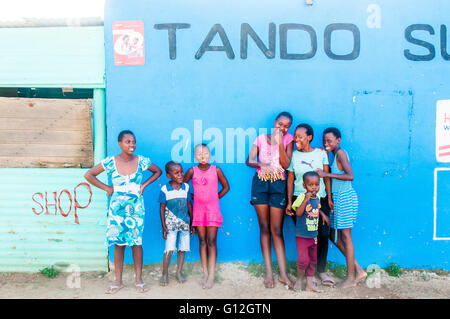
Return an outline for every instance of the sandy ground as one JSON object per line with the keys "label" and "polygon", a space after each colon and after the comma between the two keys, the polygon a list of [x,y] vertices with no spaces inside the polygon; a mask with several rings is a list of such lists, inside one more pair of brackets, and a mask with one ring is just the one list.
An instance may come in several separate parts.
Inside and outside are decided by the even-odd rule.
{"label": "sandy ground", "polygon": [[134,286],[134,270],[132,265],[126,265],[124,271],[124,283],[125,287],[113,295],[106,295],[105,291],[115,278],[113,272],[87,272],[79,274],[61,273],[53,279],[45,277],[41,274],[5,273],[0,273],[0,298],[26,299],[31,298],[67,299],[80,298],[86,299],[113,298],[125,299],[130,298],[145,298],[168,299],[172,298],[189,299],[204,299],[216,298],[235,299],[248,298],[263,299],[267,298],[284,299],[316,299],[321,298],[328,299],[353,298],[376,299],[450,299],[450,273],[418,270],[405,270],[399,278],[390,276],[382,270],[375,273],[355,288],[342,290],[319,285],[324,293],[298,292],[288,290],[282,285],[277,283],[274,289],[266,289],[263,285],[263,278],[252,275],[248,270],[246,265],[241,263],[218,263],[216,282],[213,288],[208,290],[202,289],[200,285],[201,275],[201,268],[199,263],[185,264],[184,272],[188,282],[181,284],[177,283],[174,276],[175,266],[171,266],[170,271],[169,285],[165,287],[159,286],[159,281],[161,265],[149,265],[144,267],[143,276],[149,287],[149,291],[145,293],[138,293]]}

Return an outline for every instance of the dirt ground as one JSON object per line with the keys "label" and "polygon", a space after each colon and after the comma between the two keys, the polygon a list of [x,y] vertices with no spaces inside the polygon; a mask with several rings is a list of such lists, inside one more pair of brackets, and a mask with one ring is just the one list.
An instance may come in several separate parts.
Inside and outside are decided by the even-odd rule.
{"label": "dirt ground", "polygon": [[182,299],[211,299],[215,298],[236,299],[246,298],[251,299],[263,299],[267,298],[282,299],[339,299],[343,298],[384,299],[450,299],[450,273],[419,270],[405,270],[399,278],[389,276],[384,270],[380,270],[369,276],[365,282],[361,282],[356,288],[342,290],[319,285],[324,293],[298,292],[288,290],[282,285],[277,283],[274,289],[266,289],[263,285],[263,278],[253,275],[243,263],[219,263],[214,288],[207,290],[202,289],[200,285],[201,275],[201,267],[199,263],[185,264],[184,272],[188,282],[181,284],[177,283],[174,276],[175,266],[171,266],[170,271],[169,285],[165,287],[159,286],[159,279],[162,265],[149,265],[144,267],[143,274],[144,281],[149,285],[149,291],[145,293],[138,293],[134,286],[134,270],[132,265],[126,265],[124,271],[124,283],[125,287],[113,295],[106,295],[105,291],[115,278],[113,272],[86,272],[79,274],[61,273],[52,279],[39,274],[5,273],[0,273],[0,298],[6,299],[10,298],[19,299],[37,298],[54,299],[72,299],[76,298],[89,299],[109,298],[132,299],[142,298],[161,299],[177,298]]}

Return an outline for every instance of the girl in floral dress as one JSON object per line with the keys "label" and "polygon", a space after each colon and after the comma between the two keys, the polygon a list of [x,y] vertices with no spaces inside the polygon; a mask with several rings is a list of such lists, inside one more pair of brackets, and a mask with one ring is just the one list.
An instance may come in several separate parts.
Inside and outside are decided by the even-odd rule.
{"label": "girl in floral dress", "polygon": [[[162,172],[156,165],[152,164],[149,158],[134,154],[136,147],[136,140],[134,134],[129,130],[120,132],[118,142],[121,151],[120,155],[108,157],[92,168],[85,175],[86,180],[96,187],[106,191],[111,198],[108,212],[106,240],[109,246],[115,244],[114,255],[116,281],[105,293],[112,294],[123,288],[122,276],[125,247],[129,245],[132,249],[136,278],[135,286],[138,292],[147,292],[146,284],[142,280],[142,267],[143,261],[142,238],[145,211],[142,193],[147,186],[159,178]],[[112,186],[107,185],[98,180],[96,176],[105,170],[112,182]],[[146,169],[153,173],[147,180],[143,182],[143,173]]]}

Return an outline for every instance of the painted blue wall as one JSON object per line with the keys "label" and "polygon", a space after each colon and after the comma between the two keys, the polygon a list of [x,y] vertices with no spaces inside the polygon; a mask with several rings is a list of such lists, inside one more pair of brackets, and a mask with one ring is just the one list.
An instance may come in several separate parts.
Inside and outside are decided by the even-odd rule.
{"label": "painted blue wall", "polygon": [[[342,147],[348,150],[355,175],[353,184],[359,195],[360,207],[357,223],[353,231],[357,259],[363,267],[375,262],[382,266],[391,261],[406,267],[449,268],[449,240],[433,240],[450,236],[450,198],[447,187],[438,188],[438,234],[434,234],[434,169],[449,166],[437,163],[435,157],[435,106],[437,100],[450,98],[448,76],[450,62],[443,59],[440,53],[440,25],[446,23],[450,5],[449,1],[368,1],[364,0],[338,1],[318,1],[309,7],[301,0],[258,1],[254,0],[141,1],[137,0],[122,1],[108,0],[105,9],[106,92],[107,144],[109,155],[118,153],[117,136],[122,129],[133,129],[138,139],[138,153],[148,155],[161,169],[171,157],[171,151],[181,139],[170,135],[177,128],[186,128],[194,139],[194,120],[201,120],[203,132],[208,128],[217,128],[225,138],[227,128],[271,128],[277,112],[286,110],[294,115],[294,123],[290,131],[301,122],[310,123],[316,131],[312,146],[321,147],[321,133],[327,126],[337,126],[343,133]],[[232,163],[218,163],[230,181],[231,191],[220,202],[225,222],[218,233],[219,261],[261,261],[258,223],[253,207],[249,204],[251,180],[254,171],[236,158]],[[114,66],[112,22],[142,19],[145,29],[145,66]],[[317,51],[311,59],[291,60],[280,58],[280,24],[297,23],[311,25],[317,36]],[[146,190],[145,199],[147,212],[144,235],[144,263],[161,262],[164,246],[161,231],[157,198],[160,185],[168,181],[165,176]],[[360,53],[354,60],[338,60],[330,58],[324,51],[324,32],[327,26],[335,23],[355,24],[360,34]],[[276,24],[276,42],[275,59],[266,58],[250,37],[247,60],[240,57],[240,31],[242,23],[248,23],[267,46],[269,23]],[[194,57],[214,24],[220,24],[225,31],[235,56],[232,60],[222,51],[207,51],[199,60]],[[427,55],[430,50],[405,40],[405,29],[412,24],[429,24],[435,32],[415,31],[411,34],[435,47],[435,57],[430,61],[411,61],[404,56],[404,49],[416,55]],[[287,49],[288,53],[307,53],[310,49],[310,40],[306,32],[290,30],[288,34]],[[335,54],[344,55],[353,50],[353,36],[349,31],[335,31],[331,37],[331,49]],[[191,28],[177,30],[176,59],[169,59],[168,30],[156,30],[153,25],[163,23],[189,23]],[[293,221],[285,219],[285,239],[288,260],[296,260]],[[373,12],[367,9],[371,3],[380,7],[380,29],[373,24]],[[188,260],[199,260],[198,241],[194,236]],[[346,262],[333,246],[329,252],[329,260]],[[445,186],[448,172],[439,171],[439,183]],[[224,142],[223,153],[237,150]],[[211,45],[223,45],[217,34]],[[184,162],[185,171],[194,164]],[[133,262],[128,251],[126,262]]]}

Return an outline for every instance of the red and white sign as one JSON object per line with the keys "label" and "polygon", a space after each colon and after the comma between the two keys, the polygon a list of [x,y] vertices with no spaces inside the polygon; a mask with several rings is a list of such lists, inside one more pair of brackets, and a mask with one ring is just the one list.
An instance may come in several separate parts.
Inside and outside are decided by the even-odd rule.
{"label": "red and white sign", "polygon": [[115,66],[124,65],[145,65],[145,54],[144,31],[144,26],[143,21],[117,21],[112,24],[113,41]]}
{"label": "red and white sign", "polygon": [[450,163],[450,100],[438,100],[436,108],[436,158],[438,162]]}

